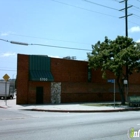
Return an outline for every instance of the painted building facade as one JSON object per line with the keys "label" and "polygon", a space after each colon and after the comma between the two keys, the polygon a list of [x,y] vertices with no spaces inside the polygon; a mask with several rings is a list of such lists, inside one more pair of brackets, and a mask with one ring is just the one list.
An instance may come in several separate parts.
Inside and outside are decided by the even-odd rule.
{"label": "painted building facade", "polygon": [[[30,55],[18,54],[17,63],[17,104],[51,104],[82,102],[90,102],[109,101],[113,101],[114,91],[113,84],[107,82],[107,79],[102,79],[102,73],[99,69],[98,71],[88,69],[88,62],[84,61],[71,60],[55,58],[51,58],[47,56],[41,55]],[[140,94],[140,74],[135,73],[129,77],[130,82],[129,89],[129,94],[133,94],[137,95]],[[120,102],[120,96],[116,85],[116,100]],[[115,79],[113,73],[107,72],[108,79]]]}

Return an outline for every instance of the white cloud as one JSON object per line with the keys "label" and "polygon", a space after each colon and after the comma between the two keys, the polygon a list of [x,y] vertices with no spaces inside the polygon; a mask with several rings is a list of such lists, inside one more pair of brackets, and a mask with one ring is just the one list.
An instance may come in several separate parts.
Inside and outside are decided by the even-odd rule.
{"label": "white cloud", "polygon": [[140,43],[140,39],[135,42]]}
{"label": "white cloud", "polygon": [[0,36],[9,36],[7,35],[14,33],[10,31],[6,31],[8,32],[2,32],[1,31]]}
{"label": "white cloud", "polygon": [[4,32],[0,34],[2,36],[8,36],[10,32]]}
{"label": "white cloud", "polygon": [[133,33],[136,32],[140,32],[140,26],[133,26],[135,27],[131,27],[129,30],[129,32]]}
{"label": "white cloud", "polygon": [[57,58],[61,58],[59,56],[55,56],[49,55],[49,57]]}
{"label": "white cloud", "polygon": [[8,52],[4,53],[0,55],[2,57],[7,57],[16,56],[16,53]]}

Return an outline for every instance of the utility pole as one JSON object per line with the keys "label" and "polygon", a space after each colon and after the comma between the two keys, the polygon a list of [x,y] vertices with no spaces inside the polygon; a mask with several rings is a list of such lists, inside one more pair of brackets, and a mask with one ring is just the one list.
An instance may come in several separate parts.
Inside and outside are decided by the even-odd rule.
{"label": "utility pole", "polygon": [[128,15],[128,8],[130,8],[134,5],[128,6],[128,5],[127,1],[129,0],[124,0],[119,2],[120,3],[125,2],[125,8],[118,10],[121,11],[125,10],[125,16],[119,17],[121,18],[125,18],[125,29],[126,37],[128,37],[128,16],[131,16],[134,14],[130,14]]}
{"label": "utility pole", "polygon": [[[134,14],[128,14],[128,8],[131,8],[133,5],[128,6],[128,2],[127,4],[128,0],[125,0],[118,2],[121,3],[125,2],[125,8],[118,10],[121,11],[125,10],[125,16],[119,17],[121,18],[125,18],[125,36],[128,37],[128,16],[132,16]],[[127,88],[127,93],[126,97],[127,99],[128,91],[128,78],[129,80],[128,71],[128,66],[126,63],[126,78],[127,82],[127,86],[126,90]],[[127,46],[126,47],[127,49]]]}

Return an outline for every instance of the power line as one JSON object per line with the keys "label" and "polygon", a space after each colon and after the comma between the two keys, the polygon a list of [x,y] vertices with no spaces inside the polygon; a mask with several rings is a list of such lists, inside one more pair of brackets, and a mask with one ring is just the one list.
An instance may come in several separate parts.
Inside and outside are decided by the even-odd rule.
{"label": "power line", "polygon": [[47,40],[45,39],[50,40],[57,41],[66,42],[80,44],[89,44],[91,43],[80,42],[72,41],[64,40],[54,39],[48,38],[38,37],[25,35],[17,34],[9,33],[9,35],[19,36],[31,38],[42,39]]}
{"label": "power line", "polygon": [[132,21],[128,21],[130,20],[127,21],[136,25],[138,25],[138,24]]}
{"label": "power line", "polygon": [[139,16],[135,14],[133,15],[136,16],[138,18],[140,18],[140,16]]}
{"label": "power line", "polygon": [[[123,16],[119,18],[124,18],[127,19],[127,17],[135,14],[129,14],[129,15],[127,15],[127,10],[128,8],[132,8],[137,6],[130,5],[130,6],[126,7],[126,4],[125,4],[125,8],[121,9],[120,11],[122,11],[125,10],[125,16]],[[130,21],[129,19],[128,22],[135,24],[135,25],[139,25],[138,23],[135,23],[136,22]],[[127,3],[128,0],[119,1],[119,3],[121,3],[124,2]],[[138,8],[138,7],[137,8]]]}
{"label": "power line", "polygon": [[2,41],[9,42],[9,41],[4,39],[0,39]]}
{"label": "power line", "polygon": [[140,8],[136,6],[133,6],[135,9],[140,10]]}
{"label": "power line", "polygon": [[0,69],[14,69],[16,68],[6,67],[0,67]]}
{"label": "power line", "polygon": [[107,14],[100,12],[91,10],[77,6],[66,3],[55,0],[52,0],[52,1],[65,5],[73,7],[87,11],[92,12],[103,15],[108,16],[115,18],[119,18],[112,15]]}
{"label": "power line", "polygon": [[21,42],[11,41],[6,40],[2,39],[0,39],[2,41],[8,42],[13,44],[22,45],[26,45],[26,46],[30,45],[43,46],[56,48],[67,49],[77,50],[86,51],[93,51],[88,49],[75,48],[69,47],[57,46],[53,45],[41,44],[35,44],[31,43],[31,44]]}
{"label": "power line", "polygon": [[74,48],[68,47],[56,46],[52,45],[40,44],[29,44],[32,45],[43,46],[56,48],[67,49],[80,50],[87,51],[91,51],[93,50],[86,49]]}
{"label": "power line", "polygon": [[114,1],[119,2],[119,0],[111,0]]}
{"label": "power line", "polygon": [[[91,10],[77,6],[66,3],[55,0],[51,0],[53,1],[64,5],[73,7],[83,10],[87,11],[92,12],[103,15],[108,16],[115,18],[119,19],[117,18],[119,17],[111,15],[99,12]],[[134,21],[128,21],[129,22],[137,25],[139,24],[132,22]]]}
{"label": "power line", "polygon": [[10,70],[4,69],[0,69],[0,71],[18,71],[16,70]]}
{"label": "power line", "polygon": [[106,8],[113,10],[119,11],[117,10],[119,9],[114,8],[104,5],[97,3],[87,0],[83,0],[86,2],[100,6]]}
{"label": "power line", "polygon": [[86,49],[74,48],[67,47],[57,46],[51,45],[41,44],[29,44],[32,45],[43,46],[56,48],[67,49],[77,50],[88,51],[93,51],[91,50]]}

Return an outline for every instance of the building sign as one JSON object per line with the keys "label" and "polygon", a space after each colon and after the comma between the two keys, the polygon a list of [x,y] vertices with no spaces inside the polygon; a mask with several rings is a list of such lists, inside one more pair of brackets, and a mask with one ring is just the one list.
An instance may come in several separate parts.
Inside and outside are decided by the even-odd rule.
{"label": "building sign", "polygon": [[40,78],[40,81],[48,81],[48,78]]}

